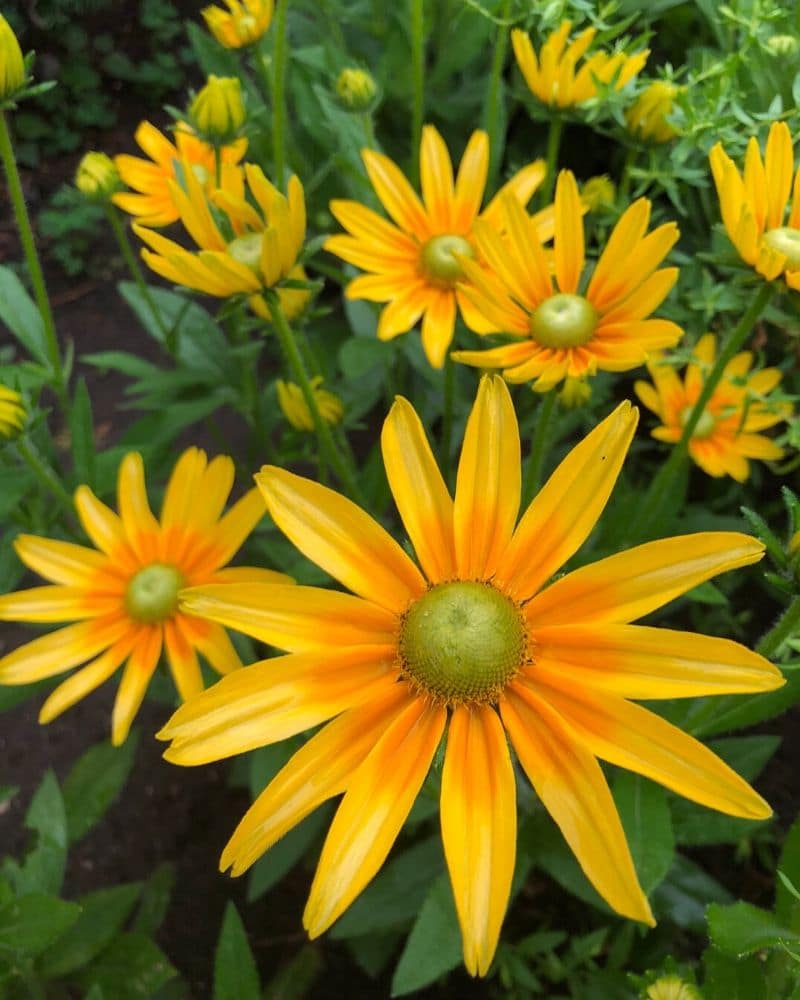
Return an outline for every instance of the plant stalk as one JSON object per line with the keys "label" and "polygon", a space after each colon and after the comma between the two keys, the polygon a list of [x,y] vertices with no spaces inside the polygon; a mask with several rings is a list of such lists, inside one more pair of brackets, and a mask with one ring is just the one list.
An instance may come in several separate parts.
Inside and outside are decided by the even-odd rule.
{"label": "plant stalk", "polygon": [[785,640],[792,636],[794,632],[800,630],[800,596],[794,598],[777,622],[762,638],[756,646],[756,651],[761,655],[769,658],[775,654]]}
{"label": "plant stalk", "polygon": [[46,491],[54,496],[71,516],[74,512],[74,507],[72,498],[50,466],[42,457],[33,441],[28,436],[21,436],[16,441],[17,450],[36,478]]}
{"label": "plant stalk", "polygon": [[537,421],[526,470],[522,494],[522,509],[525,510],[538,490],[540,485],[542,467],[547,444],[549,425],[556,401],[556,392],[551,389],[545,395],[541,402],[537,416]]}
{"label": "plant stalk", "polygon": [[412,167],[411,176],[416,181],[419,177],[419,160],[424,111],[424,86],[425,82],[424,65],[424,0],[410,0],[411,42],[412,86],[411,146],[412,152]]}
{"label": "plant stalk", "polygon": [[490,72],[483,110],[483,123],[489,139],[490,163],[488,187],[492,189],[501,157],[500,145],[498,135],[500,102],[499,97],[500,84],[508,45],[508,32],[506,26],[510,8],[510,0],[503,0],[499,13],[500,23],[496,25],[495,41]]}
{"label": "plant stalk", "polygon": [[285,167],[286,122],[285,87],[286,68],[288,57],[287,33],[286,28],[288,0],[277,0],[273,30],[273,40],[272,123],[272,131],[275,183],[279,190],[283,190]]}

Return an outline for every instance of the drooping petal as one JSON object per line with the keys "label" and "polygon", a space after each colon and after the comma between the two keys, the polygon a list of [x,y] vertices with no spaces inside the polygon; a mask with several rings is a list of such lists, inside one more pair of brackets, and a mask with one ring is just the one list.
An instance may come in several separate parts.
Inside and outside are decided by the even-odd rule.
{"label": "drooping petal", "polygon": [[164,622],[164,646],[171,673],[181,700],[186,701],[201,692],[204,687],[202,675],[195,650],[181,625],[182,615],[176,615]]}
{"label": "drooping petal", "polygon": [[135,716],[142,702],[151,678],[158,664],[162,649],[163,633],[161,626],[155,625],[141,627],[136,643],[125,667],[112,712],[112,734],[111,741],[114,746],[120,746],[126,739]]}
{"label": "drooping petal", "polygon": [[242,667],[241,661],[225,629],[213,623],[185,615],[187,619],[187,626],[193,643],[195,647],[217,673],[224,675]]}

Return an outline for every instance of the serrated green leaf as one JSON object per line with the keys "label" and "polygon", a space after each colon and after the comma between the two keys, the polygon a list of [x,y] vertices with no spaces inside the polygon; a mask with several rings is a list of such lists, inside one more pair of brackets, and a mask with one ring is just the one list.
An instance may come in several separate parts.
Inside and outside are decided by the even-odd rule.
{"label": "serrated green leaf", "polygon": [[257,969],[243,924],[233,903],[228,901],[215,954],[213,1000],[260,1000],[260,983]]}
{"label": "serrated green leaf", "polygon": [[460,964],[462,960],[462,950],[461,937],[448,875],[443,873],[434,883],[428,893],[404,947],[393,976],[391,996],[401,996],[420,990]]}
{"label": "serrated green leaf", "polygon": [[773,914],[743,901],[739,901],[729,906],[722,906],[713,902],[708,908],[707,915],[709,936],[713,945],[721,952],[735,958],[742,958],[759,950],[800,943],[800,934],[782,926]]}
{"label": "serrated green leaf", "polygon": [[29,894],[20,897],[0,908],[0,952],[11,952],[33,959],[54,942],[78,920],[82,909],[78,904],[61,900],[53,896],[42,894]]}
{"label": "serrated green leaf", "polygon": [[109,743],[101,743],[91,748],[82,755],[73,767],[64,784],[64,798],[70,842],[74,843],[86,834],[102,817],[119,794],[129,774],[134,761],[138,736],[134,731],[121,747],[114,747]]}

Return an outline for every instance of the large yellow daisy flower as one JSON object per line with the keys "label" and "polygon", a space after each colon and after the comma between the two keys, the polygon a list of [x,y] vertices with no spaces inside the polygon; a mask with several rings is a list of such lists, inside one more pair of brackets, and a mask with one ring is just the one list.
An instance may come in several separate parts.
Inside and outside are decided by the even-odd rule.
{"label": "large yellow daisy flower", "polygon": [[180,698],[186,700],[204,688],[197,653],[222,675],[242,665],[224,629],[178,609],[177,595],[182,586],[206,583],[292,583],[284,574],[252,567],[225,567],[264,513],[264,502],[254,488],[221,516],[233,483],[233,460],[220,455],[208,463],[204,452],[190,447],[178,460],[168,483],[159,521],[151,512],[146,493],[142,457],[130,452],[121,463],[118,478],[119,516],[97,498],[87,486],[78,487],[74,502],[81,522],[95,549],[60,540],[20,534],[14,546],[24,564],[54,584],[0,596],[0,620],[32,622],[75,622],[32,641],[0,658],[0,685],[29,684],[89,662],[50,693],[41,710],[39,722],[46,724],[95,689],[126,663],[112,713],[112,743],[123,743],[164,648]]}
{"label": "large yellow daisy flower", "polygon": [[332,490],[276,467],[265,467],[256,479],[276,523],[299,549],[354,594],[308,587],[206,586],[183,594],[186,611],[241,630],[290,653],[241,670],[179,709],[159,736],[174,740],[165,757],[178,764],[196,765],[253,749],[333,719],[304,745],[254,802],[222,854],[221,865],[240,875],[276,840],[326,799],[344,793],[321,855],[303,921],[313,938],[336,920],[379,870],[400,831],[447,729],[441,793],[441,831],[470,973],[484,974],[492,961],[509,896],[515,858],[516,824],[515,781],[507,737],[536,792],[559,826],[591,882],[613,908],[634,919],[653,923],[598,756],[645,775],[705,805],[739,816],[765,818],[770,808],[744,781],[705,747],[653,713],[627,701],[773,689],[783,683],[779,672],[762,657],[729,640],[628,624],[722,571],[759,560],[764,546],[754,539],[737,533],[704,533],[652,542],[551,580],[589,535],[613,488],[636,425],[637,413],[625,402],[572,450],[520,520],[520,438],[512,402],[504,381],[496,376],[483,378],[466,430],[453,500],[439,472],[421,422],[406,399],[397,399],[383,428],[382,445],[388,479],[418,563],[361,509]]}
{"label": "large yellow daisy flower", "polygon": [[[792,140],[788,127],[784,122],[775,122],[770,129],[763,161],[757,140],[753,137],[749,140],[742,175],[719,142],[711,149],[710,164],[719,198],[723,224],[741,258],[767,280],[772,280],[783,274],[788,286],[800,291],[800,168],[793,176],[794,166]],[[784,217],[791,192],[791,202],[788,218]]]}
{"label": "large yellow daisy flower", "polygon": [[227,48],[236,49],[254,44],[267,32],[273,17],[274,0],[224,0],[227,9],[214,5],[203,8],[202,15],[210,32],[219,43]]}
{"label": "large yellow daisy flower", "polygon": [[[729,475],[741,483],[749,477],[749,458],[775,461],[783,457],[783,449],[766,436],[757,433],[785,420],[793,411],[790,403],[771,404],[764,397],[781,382],[782,372],[772,367],[748,375],[753,359],[751,352],[743,352],[736,355],[725,368],[722,379],[709,400],[688,443],[689,456],[708,474],[715,477]],[[694,361],[687,368],[682,382],[672,365],[656,359],[648,365],[654,385],[639,380],[634,386],[641,401],[661,419],[663,425],[652,430],[652,437],[675,444],[680,440],[684,426],[701,392],[716,355],[716,338],[710,333],[699,339],[694,351]]]}
{"label": "large yellow daisy flower", "polygon": [[[423,128],[420,159],[422,201],[399,169],[387,156],[369,149],[361,152],[371,184],[395,226],[357,201],[332,200],[330,210],[350,234],[330,237],[323,247],[350,263],[372,273],[351,280],[346,291],[347,298],[389,303],[380,314],[377,336],[386,341],[410,330],[422,316],[421,341],[431,366],[441,369],[453,337],[457,307],[471,327],[485,325],[456,283],[464,276],[459,259],[476,255],[472,228],[478,217],[491,227],[501,225],[500,196],[507,193],[524,206],[544,179],[545,168],[540,160],[517,172],[479,216],[489,166],[489,145],[487,133],[476,130],[466,146],[454,184],[452,165],[446,145],[436,129],[429,124]],[[536,219],[545,240],[552,231],[551,214],[542,212]]]}
{"label": "large yellow daisy flower", "polygon": [[[174,183],[182,187],[181,176],[187,169],[205,190],[210,190],[215,184],[216,165],[214,149],[196,136],[190,126],[183,122],[178,123],[174,131],[175,143],[171,142],[149,122],[145,121],[138,126],[135,135],[136,142],[148,156],[149,160],[125,154],[118,155],[113,159],[121,179],[137,193],[121,192],[114,195],[112,201],[125,212],[136,217],[141,224],[152,227],[164,227],[178,220],[180,213],[174,194]],[[239,162],[246,152],[248,141],[243,138],[220,149],[221,162],[233,164]]]}
{"label": "large yellow daisy flower", "polygon": [[555,195],[554,283],[549,259],[528,216],[513,199],[505,199],[506,236],[479,222],[475,226],[476,242],[491,271],[475,266],[471,260],[461,261],[470,283],[461,290],[487,322],[477,333],[504,331],[518,338],[515,342],[483,351],[456,351],[453,359],[483,368],[502,368],[508,382],[523,382],[535,379],[535,389],[545,391],[566,377],[573,378],[594,374],[597,370],[624,371],[642,364],[651,350],[675,345],[684,332],[672,321],[647,318],[669,293],[677,278],[678,268],[655,270],[678,238],[677,225],[668,222],[646,235],[651,203],[643,197],[632,204],[620,218],[583,292],[585,259],[582,209],[577,185],[571,171],[560,172]]}
{"label": "large yellow daisy flower", "polygon": [[566,45],[573,24],[565,19],[543,44],[538,57],[527,34],[522,29],[514,29],[511,34],[512,44],[519,68],[530,90],[542,103],[562,108],[584,103],[597,95],[597,83],[610,84],[614,79],[614,90],[620,90],[643,69],[650,51],[644,50],[629,56],[622,52],[610,53],[598,52],[588,57],[578,70],[577,64],[587,54],[597,30],[591,26]]}

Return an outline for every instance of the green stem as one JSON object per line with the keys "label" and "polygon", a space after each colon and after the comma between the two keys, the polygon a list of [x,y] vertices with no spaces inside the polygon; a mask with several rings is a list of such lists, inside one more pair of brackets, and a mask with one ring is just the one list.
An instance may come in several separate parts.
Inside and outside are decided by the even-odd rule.
{"label": "green stem", "polygon": [[412,84],[412,114],[411,118],[412,178],[416,181],[419,176],[419,158],[424,109],[424,86],[425,82],[424,65],[424,0],[410,0]]}
{"label": "green stem", "polygon": [[105,204],[106,214],[126,264],[142,297],[162,335],[170,353],[174,353],[174,346],[171,342],[173,333],[167,326],[155,301],[145,281],[141,267],[132,246],[125,227],[116,208],[111,204]]}
{"label": "green stem", "polygon": [[784,641],[793,635],[800,627],[800,597],[795,597],[773,628],[766,633],[756,646],[756,651],[763,656],[770,657],[776,653]]}
{"label": "green stem", "polygon": [[345,460],[337,447],[330,428],[321,415],[306,367],[294,336],[281,307],[277,294],[269,293],[269,304],[275,330],[293,377],[299,386],[312,417],[319,442],[321,453],[325,460],[335,471],[340,481],[352,499],[363,503],[361,492],[356,480],[353,463]]}
{"label": "green stem", "polygon": [[59,347],[54,320],[41,266],[34,240],[33,233],[10,137],[4,114],[0,110],[0,153],[6,173],[9,195],[13,208],[37,304],[42,320],[46,341],[46,346],[54,380],[53,385],[65,413],[69,412],[69,403]]}
{"label": "green stem", "polygon": [[522,494],[522,510],[526,509],[533,497],[539,489],[542,467],[548,439],[548,429],[557,398],[555,391],[551,390],[542,399],[539,409],[536,426],[527,465]]}
{"label": "green stem", "polygon": [[273,109],[272,120],[272,131],[275,183],[279,190],[283,190],[285,164],[286,120],[285,91],[285,79],[288,51],[286,27],[288,0],[277,0],[273,30],[273,73],[272,96]]}
{"label": "green stem", "polygon": [[363,112],[360,116],[363,126],[365,134],[365,139],[366,147],[372,149],[376,148],[376,142],[373,124],[372,112]]}
{"label": "green stem", "polygon": [[487,186],[491,189],[499,165],[501,152],[498,135],[500,103],[499,92],[508,43],[507,21],[509,16],[510,0],[503,0],[499,13],[499,22],[496,26],[496,35],[490,72],[483,110],[483,123],[489,138],[490,160],[490,175]]}
{"label": "green stem", "polygon": [[618,191],[618,201],[622,206],[627,201],[631,184],[631,168],[637,157],[638,150],[632,145],[627,149]]}
{"label": "green stem", "polygon": [[443,375],[444,383],[441,446],[441,466],[443,478],[449,483],[452,440],[454,389],[454,363],[448,353],[446,357]]}
{"label": "green stem", "polygon": [[676,477],[680,474],[687,459],[689,442],[696,426],[702,415],[708,402],[721,379],[726,367],[740,349],[773,295],[774,289],[770,283],[765,283],[727,339],[703,385],[701,392],[690,413],[682,431],[682,436],[652,482],[640,508],[640,513],[631,527],[631,537],[637,537],[641,528],[642,521],[646,519],[648,525],[658,525],[664,516]]}
{"label": "green stem", "polygon": [[31,439],[26,436],[22,436],[15,441],[18,452],[46,491],[54,496],[70,515],[74,513],[74,507],[72,498],[50,466],[41,456],[36,446]]}
{"label": "green stem", "polygon": [[542,206],[545,207],[551,203],[555,186],[558,158],[563,128],[563,120],[554,110],[549,125],[546,159],[546,174],[541,194]]}

